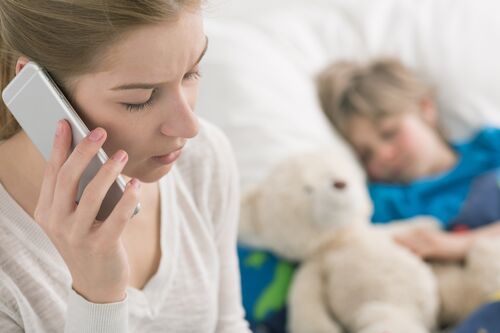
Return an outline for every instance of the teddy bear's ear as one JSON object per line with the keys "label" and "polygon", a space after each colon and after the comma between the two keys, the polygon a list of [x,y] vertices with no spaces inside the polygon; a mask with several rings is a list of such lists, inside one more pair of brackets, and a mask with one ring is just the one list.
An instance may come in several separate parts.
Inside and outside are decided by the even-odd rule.
{"label": "teddy bear's ear", "polygon": [[245,244],[255,246],[262,246],[263,242],[257,210],[257,203],[259,195],[259,190],[257,188],[247,191],[242,197],[241,204],[241,209],[238,233],[239,241]]}

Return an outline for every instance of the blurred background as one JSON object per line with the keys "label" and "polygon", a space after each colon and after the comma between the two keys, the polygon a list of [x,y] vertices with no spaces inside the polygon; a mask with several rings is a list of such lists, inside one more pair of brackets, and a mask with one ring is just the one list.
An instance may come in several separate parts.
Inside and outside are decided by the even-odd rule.
{"label": "blurred background", "polygon": [[223,129],[233,144],[240,170],[243,190],[262,179],[271,166],[291,153],[322,145],[342,148],[342,144],[324,119],[318,103],[313,79],[318,71],[334,60],[351,59],[363,61],[382,56],[394,56],[413,69],[436,89],[442,124],[449,139],[454,141],[468,137],[478,128],[486,124],[500,125],[500,21],[496,18],[500,10],[500,2],[491,0],[217,0],[207,1],[205,14],[210,46],[202,67],[203,77],[197,112]]}
{"label": "blurred background", "polygon": [[[354,158],[348,147],[330,125],[320,109],[314,80],[318,72],[331,62],[339,60],[355,60],[365,62],[380,57],[396,57],[422,77],[436,92],[440,121],[447,139],[456,142],[469,137],[478,129],[487,125],[500,126],[500,21],[497,16],[500,11],[500,2],[492,0],[213,0],[207,2],[205,13],[206,32],[209,38],[209,48],[202,64],[202,80],[197,111],[199,115],[218,125],[229,138],[234,150],[240,173],[243,194],[260,182],[278,162],[291,155],[305,151],[326,148],[335,150],[339,158]],[[266,317],[252,306],[258,295],[243,295],[247,315]],[[283,325],[277,329],[268,326],[253,329],[260,332],[281,332]],[[242,283],[254,283],[260,276],[248,277],[245,272]],[[281,284],[289,284],[291,273],[281,278]],[[279,308],[286,299],[274,300]]]}

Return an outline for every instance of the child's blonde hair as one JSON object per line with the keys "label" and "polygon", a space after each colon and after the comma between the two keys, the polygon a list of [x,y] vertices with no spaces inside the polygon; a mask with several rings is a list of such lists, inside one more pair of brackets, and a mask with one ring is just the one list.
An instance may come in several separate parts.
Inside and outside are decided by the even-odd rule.
{"label": "child's blonde hair", "polygon": [[433,90],[400,62],[395,59],[380,59],[365,65],[349,61],[335,62],[322,71],[317,78],[317,83],[320,102],[324,112],[333,125],[337,128],[342,135],[346,136],[346,123],[352,115],[366,116],[375,121],[389,115],[393,115],[401,112],[414,111],[423,98],[433,98]]}

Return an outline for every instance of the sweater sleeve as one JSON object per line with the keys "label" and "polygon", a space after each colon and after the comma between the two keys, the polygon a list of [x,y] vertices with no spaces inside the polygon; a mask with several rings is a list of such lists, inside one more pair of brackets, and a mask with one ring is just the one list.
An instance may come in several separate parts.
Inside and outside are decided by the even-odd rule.
{"label": "sweater sleeve", "polygon": [[64,333],[128,333],[128,303],[127,298],[120,302],[104,304],[97,304],[89,302],[72,289],[69,291],[67,313]]}
{"label": "sweater sleeve", "polygon": [[240,277],[236,246],[240,199],[239,192],[239,179],[235,160],[229,143],[226,138],[220,131],[214,133],[216,143],[214,151],[216,162],[216,181],[213,193],[218,193],[219,199],[214,201],[217,205],[215,217],[215,235],[219,259],[219,274],[218,315],[216,333],[245,333],[250,332],[248,325],[244,318],[241,296]]}
{"label": "sweater sleeve", "polygon": [[0,332],[19,333],[25,332],[24,331],[24,329],[17,324],[13,317],[5,307],[1,304],[0,305]]}

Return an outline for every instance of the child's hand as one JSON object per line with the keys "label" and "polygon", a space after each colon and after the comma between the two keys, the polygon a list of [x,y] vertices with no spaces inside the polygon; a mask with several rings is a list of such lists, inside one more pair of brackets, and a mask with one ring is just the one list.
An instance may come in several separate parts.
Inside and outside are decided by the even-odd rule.
{"label": "child's hand", "polygon": [[108,303],[120,301],[125,297],[125,291],[129,281],[129,267],[127,254],[121,240],[121,235],[125,226],[130,219],[138,202],[139,188],[137,180],[128,185],[122,197],[108,218],[102,223],[95,219],[103,199],[108,190],[127,162],[127,154],[121,150],[106,162],[85,189],[78,205],[74,204],[80,177],[91,160],[101,147],[106,139],[106,132],[102,129],[95,130],[79,144],[70,155],[71,137],[71,128],[65,121],[58,124],[59,130],[56,136],[50,159],[47,164],[40,194],[34,216],[35,220],[43,229],[52,241],[64,260],[72,276],[74,289],[89,301],[96,303]]}
{"label": "child's hand", "polygon": [[407,231],[407,232],[398,234],[394,236],[395,241],[401,245],[408,248],[417,255],[424,259],[431,259],[451,261],[462,260],[464,259],[471,245],[472,239],[467,233],[462,233],[458,234],[446,232],[438,229],[420,228],[415,228]]}

